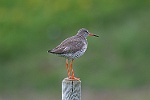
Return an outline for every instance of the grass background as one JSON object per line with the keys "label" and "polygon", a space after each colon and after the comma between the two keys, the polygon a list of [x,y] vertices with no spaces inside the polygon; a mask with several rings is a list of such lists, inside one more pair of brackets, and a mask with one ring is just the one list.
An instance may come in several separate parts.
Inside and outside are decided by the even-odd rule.
{"label": "grass background", "polygon": [[63,40],[66,38],[76,34],[79,29],[83,27],[88,29],[92,33],[97,34],[101,37],[99,38],[88,37],[88,48],[85,54],[74,62],[74,68],[76,77],[80,77],[82,81],[83,99],[90,100],[89,96],[94,99],[99,98],[106,100],[148,100],[150,97],[147,93],[150,93],[150,44],[150,4],[150,0],[129,0],[125,1],[119,0],[73,0],[66,0],[64,1],[58,0],[1,0],[0,2],[0,99],[3,100],[43,100],[55,99],[56,100],[61,99],[61,81],[67,76],[65,66],[65,59],[47,53],[47,50],[51,49],[58,45]]}

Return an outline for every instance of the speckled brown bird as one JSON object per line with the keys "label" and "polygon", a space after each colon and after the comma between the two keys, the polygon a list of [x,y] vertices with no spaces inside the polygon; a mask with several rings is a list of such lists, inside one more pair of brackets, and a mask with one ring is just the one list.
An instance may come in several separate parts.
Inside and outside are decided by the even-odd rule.
{"label": "speckled brown bird", "polygon": [[[61,42],[58,46],[51,50],[48,50],[48,52],[53,54],[57,54],[61,56],[66,58],[66,68],[68,72],[68,78],[74,80],[80,80],[80,78],[76,78],[74,75],[74,72],[72,66],[74,59],[78,58],[84,54],[87,48],[88,43],[86,38],[89,36],[92,36],[99,37],[99,36],[95,34],[89,33],[87,29],[83,28],[81,29],[80,29],[76,35],[68,38]],[[68,67],[68,60],[71,60],[70,65],[70,67]],[[72,74],[71,76],[69,75]]]}

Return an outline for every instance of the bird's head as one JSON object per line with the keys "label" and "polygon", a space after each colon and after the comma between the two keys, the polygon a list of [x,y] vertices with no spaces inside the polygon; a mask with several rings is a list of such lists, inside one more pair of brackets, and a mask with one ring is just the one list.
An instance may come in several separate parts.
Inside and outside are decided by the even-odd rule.
{"label": "bird's head", "polygon": [[84,28],[80,29],[77,34],[77,35],[82,36],[86,38],[87,36],[91,36],[100,37],[98,35],[90,33],[89,31],[88,33],[88,30]]}

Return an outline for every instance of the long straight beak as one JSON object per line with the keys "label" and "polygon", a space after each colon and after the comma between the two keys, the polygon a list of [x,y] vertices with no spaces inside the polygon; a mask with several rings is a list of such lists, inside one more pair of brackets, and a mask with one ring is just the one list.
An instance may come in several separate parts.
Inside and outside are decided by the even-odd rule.
{"label": "long straight beak", "polygon": [[99,36],[95,34],[89,33],[89,36],[92,36],[99,37]]}

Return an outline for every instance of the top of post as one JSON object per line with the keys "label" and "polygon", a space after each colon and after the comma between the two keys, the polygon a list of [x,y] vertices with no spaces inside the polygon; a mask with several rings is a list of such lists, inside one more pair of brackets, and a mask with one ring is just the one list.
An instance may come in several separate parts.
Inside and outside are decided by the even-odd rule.
{"label": "top of post", "polygon": [[81,80],[77,80],[66,78],[65,79],[64,77],[63,82],[73,82],[71,81],[77,82],[81,82]]}

